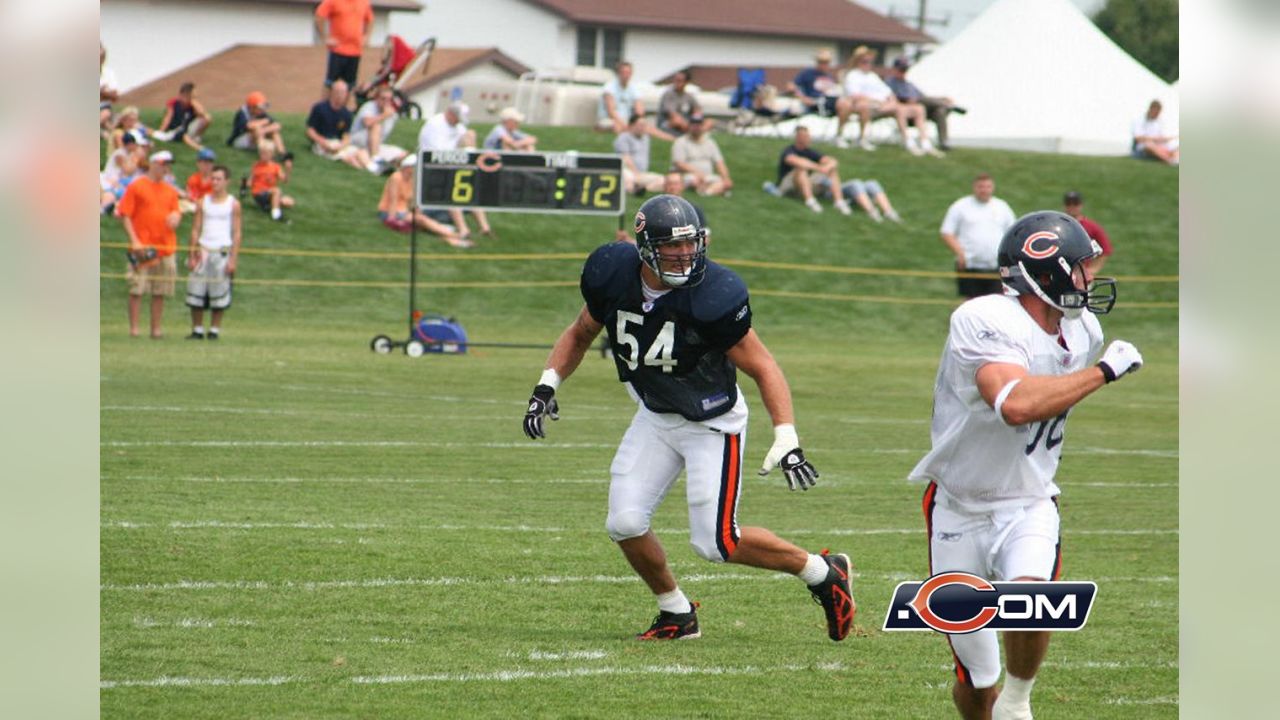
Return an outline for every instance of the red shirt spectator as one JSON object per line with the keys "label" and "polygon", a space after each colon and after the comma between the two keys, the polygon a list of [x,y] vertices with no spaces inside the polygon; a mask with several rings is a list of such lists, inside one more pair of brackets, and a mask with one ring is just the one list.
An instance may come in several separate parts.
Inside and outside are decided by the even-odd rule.
{"label": "red shirt spectator", "polygon": [[1069,191],[1064,196],[1064,211],[1079,222],[1089,237],[1098,243],[1102,250],[1101,256],[1093,259],[1089,264],[1089,271],[1095,274],[1101,270],[1108,257],[1112,255],[1113,250],[1107,234],[1100,224],[1082,214],[1083,197],[1078,191]]}

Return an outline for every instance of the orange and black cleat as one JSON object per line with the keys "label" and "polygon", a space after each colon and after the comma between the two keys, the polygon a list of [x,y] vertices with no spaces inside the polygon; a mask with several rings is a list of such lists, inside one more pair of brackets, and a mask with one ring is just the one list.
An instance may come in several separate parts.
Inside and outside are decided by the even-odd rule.
{"label": "orange and black cleat", "polygon": [[673,613],[665,611],[660,612],[648,630],[636,636],[637,640],[686,640],[701,637],[696,614],[699,603],[694,602],[689,612],[685,613]]}
{"label": "orange and black cleat", "polygon": [[849,573],[851,565],[848,556],[843,554],[830,555],[825,549],[822,554],[829,567],[827,576],[820,584],[808,586],[815,601],[823,607],[826,617],[829,637],[834,641],[841,641],[847,637],[852,627],[852,622],[856,612],[856,605],[852,593]]}

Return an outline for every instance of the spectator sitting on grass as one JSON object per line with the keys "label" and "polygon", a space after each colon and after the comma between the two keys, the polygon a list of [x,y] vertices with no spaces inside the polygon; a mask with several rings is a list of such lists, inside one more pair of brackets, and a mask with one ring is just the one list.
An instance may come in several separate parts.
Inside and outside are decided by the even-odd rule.
{"label": "spectator sitting on grass", "polygon": [[659,191],[663,185],[663,175],[650,171],[650,141],[648,123],[645,115],[638,114],[633,116],[626,132],[620,133],[613,142],[613,150],[622,156],[623,164],[623,183],[626,191],[635,194]]}
{"label": "spectator sitting on grass", "polygon": [[832,156],[822,154],[812,148],[810,130],[802,125],[797,125],[795,132],[794,142],[781,151],[778,166],[778,183],[764,182],[764,191],[779,197],[790,194],[799,194],[807,208],[816,213],[822,213],[822,208],[815,196],[816,188],[827,188],[834,196],[834,207],[843,215],[851,215],[851,209],[843,197],[841,182],[838,172],[838,161]]}
{"label": "spectator sitting on grass", "polygon": [[373,98],[362,105],[356,115],[350,137],[352,145],[365,151],[372,160],[375,167],[374,172],[381,172],[386,168],[393,168],[407,154],[404,149],[386,142],[392,133],[398,118],[398,112],[395,106],[393,90],[387,85],[379,85],[373,94]]}
{"label": "spectator sitting on grass", "polygon": [[672,164],[674,169],[683,172],[687,186],[695,189],[699,195],[706,196],[728,194],[733,186],[729,171],[717,144],[706,132],[706,125],[702,115],[696,113],[690,120],[688,133],[676,139],[672,146]]}
{"label": "spectator sitting on grass", "polygon": [[1162,104],[1157,100],[1152,100],[1144,117],[1134,121],[1132,125],[1132,143],[1131,156],[1140,159],[1156,159],[1170,165],[1179,164],[1180,150],[1178,134],[1168,132],[1160,119]]}
{"label": "spectator sitting on grass", "polygon": [[123,137],[127,134],[132,135],[139,144],[150,143],[150,134],[146,127],[140,122],[138,108],[134,106],[128,106],[122,110],[113,129],[111,146],[113,150],[123,147]]}
{"label": "spectator sitting on grass", "polygon": [[158,130],[153,134],[154,138],[164,142],[180,141],[197,150],[202,148],[202,135],[213,119],[196,97],[194,82],[184,82],[180,87],[178,95],[168,101],[165,112]]}
{"label": "spectator sitting on grass", "polygon": [[852,179],[844,182],[841,187],[844,197],[853,200],[854,204],[864,210],[872,220],[880,224],[885,217],[896,223],[901,223],[902,219],[892,205],[886,193],[880,183],[873,179]]}
{"label": "spectator sitting on grass", "polygon": [[631,82],[633,71],[632,64],[628,61],[620,61],[616,67],[616,77],[604,85],[597,109],[597,130],[611,131],[617,134],[622,133],[629,123],[632,116],[644,112],[643,104],[638,98],[635,87]]}
{"label": "spectator sitting on grass", "polygon": [[268,104],[266,96],[261,91],[254,91],[247,96],[245,104],[239,109],[234,117],[232,130],[226,144],[240,150],[255,150],[264,141],[270,141],[281,154],[287,154],[282,132],[282,125],[267,113]]}
{"label": "spectator sitting on grass", "polygon": [[275,146],[271,141],[264,141],[258,145],[259,161],[251,167],[250,192],[253,199],[260,209],[269,213],[272,220],[283,221],[282,208],[292,208],[295,204],[294,198],[284,194],[281,186],[289,181],[289,172],[274,160]]}
{"label": "spectator sitting on grass", "polygon": [[415,222],[420,229],[439,236],[453,247],[466,248],[473,247],[475,243],[461,237],[454,226],[442,223],[430,217],[416,207],[410,211],[414,190],[414,175],[417,164],[417,155],[407,155],[401,162],[398,171],[393,173],[387,178],[378,206],[378,217],[385,226],[399,232],[407,233],[411,231]]}
{"label": "spectator sitting on grass", "polygon": [[691,77],[690,71],[682,70],[675,73],[671,86],[660,96],[658,111],[658,128],[671,134],[682,134],[688,130],[691,116],[702,113],[702,109],[695,95],[686,91]]}
{"label": "spectator sitting on grass", "polygon": [[319,101],[312,106],[306,124],[306,132],[314,153],[329,160],[339,160],[353,167],[377,173],[378,168],[371,160],[367,152],[351,143],[350,134],[353,123],[352,113],[346,106],[349,93],[347,83],[340,79],[332,82],[327,99]]}
{"label": "spectator sitting on grass", "polygon": [[111,152],[100,175],[100,213],[109,214],[124,194],[129,184],[143,173],[141,168],[144,163],[147,145],[140,144],[132,134],[127,134],[122,137],[122,147]]}
{"label": "spectator sitting on grass", "polygon": [[515,107],[506,107],[499,113],[499,123],[494,126],[483,142],[483,148],[504,151],[519,151],[532,152],[536,150],[537,138],[519,130],[519,126],[526,118]]}

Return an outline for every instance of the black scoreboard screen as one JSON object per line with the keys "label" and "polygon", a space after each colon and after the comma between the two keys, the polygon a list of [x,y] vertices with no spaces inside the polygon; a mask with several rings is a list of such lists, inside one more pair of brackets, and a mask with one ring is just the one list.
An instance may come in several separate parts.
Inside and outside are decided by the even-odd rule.
{"label": "black scoreboard screen", "polygon": [[435,151],[419,151],[417,194],[419,206],[430,209],[463,208],[518,212],[555,212],[621,215],[625,203],[622,175],[622,158],[617,155],[569,152],[504,152],[481,150],[457,150]]}

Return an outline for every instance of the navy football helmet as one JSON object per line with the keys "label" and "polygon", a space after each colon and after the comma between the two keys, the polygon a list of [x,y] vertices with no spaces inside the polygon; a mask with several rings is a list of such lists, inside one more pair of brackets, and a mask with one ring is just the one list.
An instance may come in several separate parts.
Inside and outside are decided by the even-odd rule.
{"label": "navy football helmet", "polygon": [[[692,204],[680,197],[664,194],[648,199],[635,215],[635,241],[642,261],[668,286],[674,288],[695,286],[702,280],[706,270],[707,229],[702,215]],[[691,249],[685,253],[660,252],[661,247],[672,244],[691,244]]]}
{"label": "navy football helmet", "polygon": [[1086,286],[1084,266],[1086,261],[1101,254],[1101,248],[1075,219],[1065,213],[1054,211],[1041,211],[1028,214],[1018,219],[1003,236],[998,251],[999,273],[1004,284],[1021,294],[1032,294],[1072,318],[1079,316],[1085,308],[1096,314],[1107,314],[1116,301],[1116,284],[1114,278],[1094,278]]}

